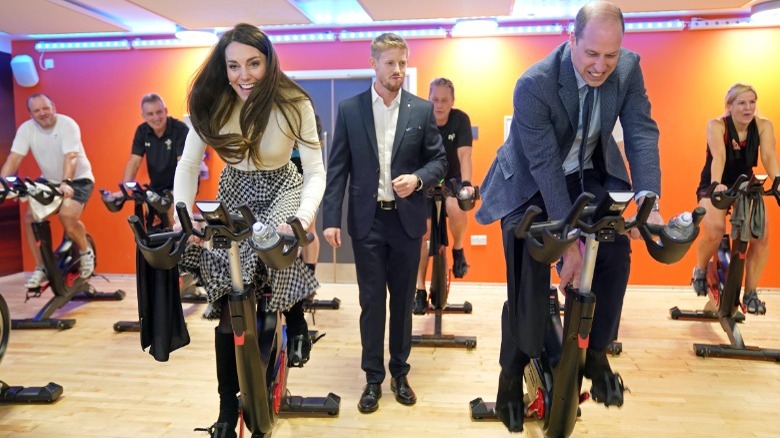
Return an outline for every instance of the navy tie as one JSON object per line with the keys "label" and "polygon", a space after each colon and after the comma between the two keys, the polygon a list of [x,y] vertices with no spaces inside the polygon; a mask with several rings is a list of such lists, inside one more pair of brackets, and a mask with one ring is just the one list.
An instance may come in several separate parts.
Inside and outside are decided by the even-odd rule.
{"label": "navy tie", "polygon": [[585,191],[584,184],[585,151],[588,139],[590,119],[593,101],[593,88],[586,84],[586,95],[584,101],[582,112],[582,138],[579,150],[579,168],[580,184],[583,193]]}

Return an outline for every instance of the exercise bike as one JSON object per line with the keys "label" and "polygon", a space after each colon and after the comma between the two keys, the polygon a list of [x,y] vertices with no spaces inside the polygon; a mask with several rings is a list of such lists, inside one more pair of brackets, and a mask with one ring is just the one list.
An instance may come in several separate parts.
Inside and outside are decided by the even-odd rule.
{"label": "exercise bike", "polygon": [[[526,211],[515,231],[515,238],[524,239],[531,257],[542,263],[552,264],[557,261],[571,244],[579,244],[581,235],[585,237],[583,262],[579,289],[565,288],[566,297],[563,321],[561,323],[557,290],[550,288],[549,316],[542,355],[532,359],[523,372],[527,393],[524,398],[525,418],[538,421],[546,437],[570,437],[580,412],[579,405],[590,398],[589,393],[580,393],[589,338],[597,298],[590,290],[600,242],[612,242],[620,234],[638,227],[648,251],[655,260],[668,264],[677,262],[684,256],[698,234],[698,226],[705,212],[701,207],[694,211],[694,232],[685,240],[674,240],[662,226],[647,223],[656,196],[648,194],[634,220],[627,221],[622,215],[635,194],[631,192],[610,192],[599,205],[587,205],[594,196],[585,192],[578,197],[565,219],[538,223],[532,223],[542,210],[534,205]],[[495,403],[487,403],[478,397],[470,402],[470,411],[473,420],[496,420]],[[609,385],[605,399],[597,401],[609,406],[622,406],[624,386],[618,373]],[[510,418],[509,431],[522,431],[523,418]]]}
{"label": "exercise bike", "polygon": [[[142,185],[135,181],[127,181],[119,184],[121,197],[105,189],[100,190],[102,201],[109,211],[115,213],[121,211],[126,202],[133,201],[134,207],[134,213],[138,218],[143,218],[142,225],[147,232],[169,229],[171,225],[167,214],[172,202],[172,195],[167,191],[160,193],[154,191],[147,185]],[[194,277],[188,273],[179,275],[179,289],[182,303],[205,304],[207,299],[205,294]],[[142,329],[139,321],[118,321],[113,326],[115,332],[138,332]]]}
{"label": "exercise bike", "polygon": [[[110,293],[97,292],[88,280],[79,276],[80,252],[70,237],[63,233],[62,243],[54,250],[50,223],[48,216],[56,212],[59,208],[63,199],[62,194],[55,185],[42,179],[35,181],[28,178],[23,181],[15,176],[0,179],[3,188],[0,198],[0,202],[13,197],[28,201],[34,220],[32,228],[40,250],[47,279],[41,286],[28,289],[26,298],[39,297],[49,286],[54,295],[34,317],[29,319],[12,320],[12,329],[47,328],[68,329],[75,325],[76,319],[59,319],[51,318],[52,314],[70,301],[114,300],[118,301],[124,298],[125,292],[121,290]],[[95,245],[91,236],[87,233],[87,241],[94,254],[97,255]]]}
{"label": "exercise bike", "polygon": [[[477,341],[475,336],[467,336],[442,334],[442,314],[458,312],[470,314],[473,309],[472,304],[467,301],[462,304],[447,304],[451,280],[451,273],[448,269],[446,251],[448,243],[445,209],[445,201],[448,196],[453,196],[452,191],[443,184],[439,184],[433,188],[431,193],[432,203],[430,239],[428,256],[433,258],[430,289],[425,312],[413,312],[418,315],[434,311],[434,332],[430,334],[412,335],[412,346],[450,347],[464,347],[469,350],[476,347]],[[478,186],[474,186],[474,193],[471,195],[458,193],[457,197],[460,208],[465,211],[472,210],[476,202],[480,198]],[[457,180],[452,180],[455,187]]]}
{"label": "exercise bike", "polygon": [[[301,413],[339,415],[340,397],[332,393],[323,398],[292,396],[286,388],[288,372],[286,329],[281,323],[281,312],[269,310],[270,292],[263,292],[258,308],[254,289],[243,285],[239,255],[239,243],[252,235],[251,226],[256,220],[247,206],[239,208],[241,215],[231,215],[219,201],[195,201],[204,219],[206,225],[199,231],[194,228],[184,203],[178,203],[176,207],[183,230],[147,234],[137,216],[129,218],[139,248],[148,262],[153,266],[167,269],[178,262],[191,235],[212,243],[213,248],[228,249],[233,290],[228,299],[235,344],[242,416],[253,437],[270,436],[279,413]],[[298,255],[298,248],[308,243],[309,238],[297,218],[288,219],[295,235],[280,235],[279,241],[271,248],[259,249],[250,238],[249,243],[264,263],[271,268],[281,269],[290,265]]]}
{"label": "exercise bike", "polygon": [[[748,248],[749,239],[743,240],[739,235],[751,236],[750,220],[735,220],[732,212],[731,239],[728,234],[723,236],[716,254],[708,263],[706,276],[708,301],[703,310],[690,311],[682,310],[675,306],[669,310],[673,320],[718,321],[729,339],[729,344],[712,345],[694,343],[695,355],[702,357],[736,358],[775,361],[780,362],[780,349],[770,349],[753,346],[746,346],[737,324],[745,320],[746,305],[740,301],[745,265],[745,258]],[[747,175],[741,175],[729,189],[721,192],[714,191],[718,183],[712,183],[705,196],[709,196],[714,207],[727,211],[740,197],[742,202],[763,202],[762,196],[774,196],[780,206],[780,176],[776,177],[772,186],[768,191],[763,188],[767,175],[755,175],[748,181]]]}
{"label": "exercise bike", "polygon": [[[30,403],[39,402],[50,403],[58,399],[63,394],[63,387],[55,383],[51,382],[44,387],[32,387],[10,386],[0,379],[0,404],[21,403]],[[0,363],[6,352],[9,340],[11,327],[10,311],[2,295],[0,295]]]}

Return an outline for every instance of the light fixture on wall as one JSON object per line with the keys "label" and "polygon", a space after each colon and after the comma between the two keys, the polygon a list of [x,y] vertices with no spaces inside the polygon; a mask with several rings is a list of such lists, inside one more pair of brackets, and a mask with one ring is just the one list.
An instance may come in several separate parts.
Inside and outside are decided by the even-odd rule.
{"label": "light fixture on wall", "polygon": [[496,18],[475,18],[473,19],[465,19],[457,20],[451,31],[451,35],[454,37],[469,37],[490,36],[495,35],[498,25]]}
{"label": "light fixture on wall", "polygon": [[751,8],[751,20],[780,20],[780,0],[770,0],[755,4]]}
{"label": "light fixture on wall", "polygon": [[204,30],[190,30],[177,26],[177,30],[175,33],[176,38],[188,45],[192,46],[197,45],[208,46],[216,44],[218,38],[215,32]]}

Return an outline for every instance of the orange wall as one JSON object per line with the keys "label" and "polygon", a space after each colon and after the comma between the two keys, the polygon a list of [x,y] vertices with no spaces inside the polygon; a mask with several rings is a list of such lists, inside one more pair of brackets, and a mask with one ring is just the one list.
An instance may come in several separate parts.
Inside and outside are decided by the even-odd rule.
{"label": "orange wall", "polygon": [[[725,91],[736,80],[754,84],[759,92],[759,112],[780,124],[780,89],[775,78],[780,77],[780,62],[764,48],[780,46],[780,28],[762,29],[692,31],[625,35],[625,46],[640,53],[648,92],[661,133],[662,211],[666,216],[695,207],[694,191],[704,158],[705,142],[704,133],[707,120],[722,114]],[[33,92],[45,92],[55,100],[59,111],[79,121],[87,154],[92,162],[98,186],[113,189],[121,177],[135,127],[141,122],[139,100],[142,94],[154,91],[164,96],[171,115],[180,118],[184,112],[188,82],[206,53],[206,49],[160,49],[107,52],[46,53],[45,57],[55,60],[55,69],[40,72],[40,84],[30,90],[14,85],[17,125],[26,119],[25,99]],[[456,84],[456,106],[466,111],[479,129],[479,139],[474,142],[474,182],[481,181],[503,139],[503,117],[512,113],[512,92],[516,80],[528,67],[566,39],[564,35],[549,36],[426,40],[410,40],[410,66],[418,69],[418,92],[425,98],[429,81],[436,76],[447,76]],[[88,205],[83,219],[98,245],[100,272],[134,272],[132,235],[124,222],[132,207],[126,206],[122,214],[109,214],[96,195]],[[307,70],[368,68],[368,42],[276,45],[284,70]],[[504,282],[504,265],[498,223],[483,227],[471,220],[468,233],[488,235],[488,246],[467,248],[471,268],[467,281]],[[673,267],[653,262],[638,241],[634,246],[631,284],[687,285],[694,260],[693,252]],[[213,197],[221,161],[216,156],[210,159],[211,179],[201,185],[203,197]],[[13,55],[26,53],[38,59],[31,42],[14,42]],[[780,272],[768,268],[762,285],[780,287]],[[768,207],[773,233],[777,232],[780,214],[771,202]],[[33,160],[26,160],[21,173],[37,172]],[[780,248],[772,248],[770,260],[780,260]],[[25,269],[32,269],[31,257],[25,252]]]}

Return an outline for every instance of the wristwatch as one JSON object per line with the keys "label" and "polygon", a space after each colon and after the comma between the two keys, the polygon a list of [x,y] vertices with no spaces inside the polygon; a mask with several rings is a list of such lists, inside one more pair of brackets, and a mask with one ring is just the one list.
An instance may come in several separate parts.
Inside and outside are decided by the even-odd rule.
{"label": "wristwatch", "polygon": [[70,186],[74,185],[72,179],[68,178],[66,178],[62,180],[61,183],[64,183]]}

